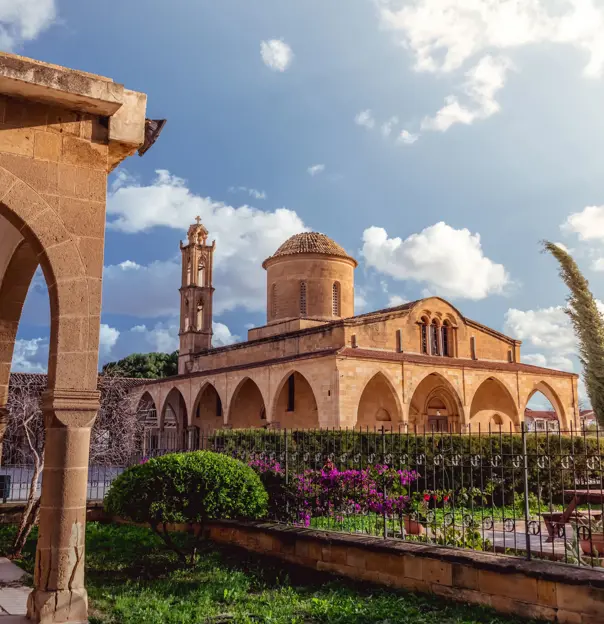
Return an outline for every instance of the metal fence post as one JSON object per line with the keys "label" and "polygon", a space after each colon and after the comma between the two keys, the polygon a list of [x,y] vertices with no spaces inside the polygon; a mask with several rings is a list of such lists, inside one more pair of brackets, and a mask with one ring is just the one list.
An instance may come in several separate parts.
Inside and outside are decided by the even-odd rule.
{"label": "metal fence post", "polygon": [[523,422],[521,425],[522,448],[524,469],[524,502],[525,522],[526,556],[527,560],[531,560],[531,547],[529,527],[530,518],[529,497],[529,483],[528,460],[525,423]]}
{"label": "metal fence post", "polygon": [[[385,540],[388,536],[387,515],[386,499],[387,500],[386,482],[386,478],[382,475],[383,483],[383,536]],[[385,430],[384,426],[381,427],[382,441],[382,465],[385,466],[386,464],[386,445]]]}

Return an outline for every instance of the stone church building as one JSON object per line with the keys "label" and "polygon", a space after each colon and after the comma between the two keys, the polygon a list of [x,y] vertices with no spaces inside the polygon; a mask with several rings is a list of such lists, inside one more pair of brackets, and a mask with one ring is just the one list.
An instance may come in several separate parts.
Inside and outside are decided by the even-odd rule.
{"label": "stone church building", "polygon": [[289,237],[263,264],[267,278],[267,324],[249,330],[247,342],[212,349],[213,256],[216,244],[208,244],[208,232],[198,220],[189,228],[186,244],[181,243],[182,267],[179,376],[153,381],[137,389],[149,422],[160,433],[169,429],[192,441],[196,431],[223,428],[277,428],[360,427],[417,430],[486,431],[490,428],[519,429],[529,400],[538,391],[550,400],[562,430],[579,426],[577,375],[520,363],[521,342],[470,319],[450,303],[436,296],[381,310],[354,315],[354,273],[358,263],[343,248],[322,233],[306,232]]}

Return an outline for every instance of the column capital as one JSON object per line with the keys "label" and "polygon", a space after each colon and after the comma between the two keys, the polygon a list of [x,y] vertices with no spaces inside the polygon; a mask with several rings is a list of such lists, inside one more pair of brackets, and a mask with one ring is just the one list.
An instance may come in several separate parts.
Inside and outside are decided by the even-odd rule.
{"label": "column capital", "polygon": [[96,390],[85,390],[56,388],[48,389],[42,393],[41,407],[44,414],[47,427],[57,426],[76,427],[91,427],[98,411],[100,403],[100,392]]}

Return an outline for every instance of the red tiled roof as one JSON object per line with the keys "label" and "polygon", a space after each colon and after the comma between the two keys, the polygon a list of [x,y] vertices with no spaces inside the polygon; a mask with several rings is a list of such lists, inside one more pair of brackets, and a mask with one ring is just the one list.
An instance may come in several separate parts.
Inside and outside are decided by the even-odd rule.
{"label": "red tiled roof", "polygon": [[295,235],[286,240],[268,260],[276,257],[301,254],[321,254],[348,258],[354,260],[342,247],[326,235],[316,232],[304,232]]}
{"label": "red tiled roof", "polygon": [[523,372],[537,374],[546,374],[554,376],[571,377],[579,377],[575,374],[557,370],[534,366],[522,363],[481,360],[475,360],[456,358],[431,356],[357,348],[345,347],[339,351],[339,355],[350,357],[381,360],[383,361],[406,362],[427,365],[469,368],[513,372]]}
{"label": "red tiled roof", "polygon": [[558,420],[558,418],[555,411],[551,410],[533,410],[528,407],[525,411],[525,418],[539,419],[548,420]]}
{"label": "red tiled roof", "polygon": [[[47,374],[41,373],[10,372],[9,386],[14,383],[21,384],[30,384],[35,387],[38,387],[42,390],[46,388],[48,378]],[[127,387],[133,387],[147,383],[150,380],[146,379],[120,377],[115,377],[120,381],[124,382]],[[104,376],[99,374],[98,379],[98,388],[101,388]]]}

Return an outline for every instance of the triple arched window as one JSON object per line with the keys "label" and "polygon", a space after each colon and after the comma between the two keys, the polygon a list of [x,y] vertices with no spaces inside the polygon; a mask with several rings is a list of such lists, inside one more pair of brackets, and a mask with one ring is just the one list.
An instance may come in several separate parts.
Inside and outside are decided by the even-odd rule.
{"label": "triple arched window", "polygon": [[420,322],[420,353],[435,356],[452,356],[454,351],[453,341],[454,341],[453,329],[449,321],[445,320],[441,326],[436,318],[429,322],[427,318],[423,317]]}
{"label": "triple arched window", "polygon": [[334,282],[332,289],[332,315],[340,317],[341,313],[340,290],[340,282]]}

